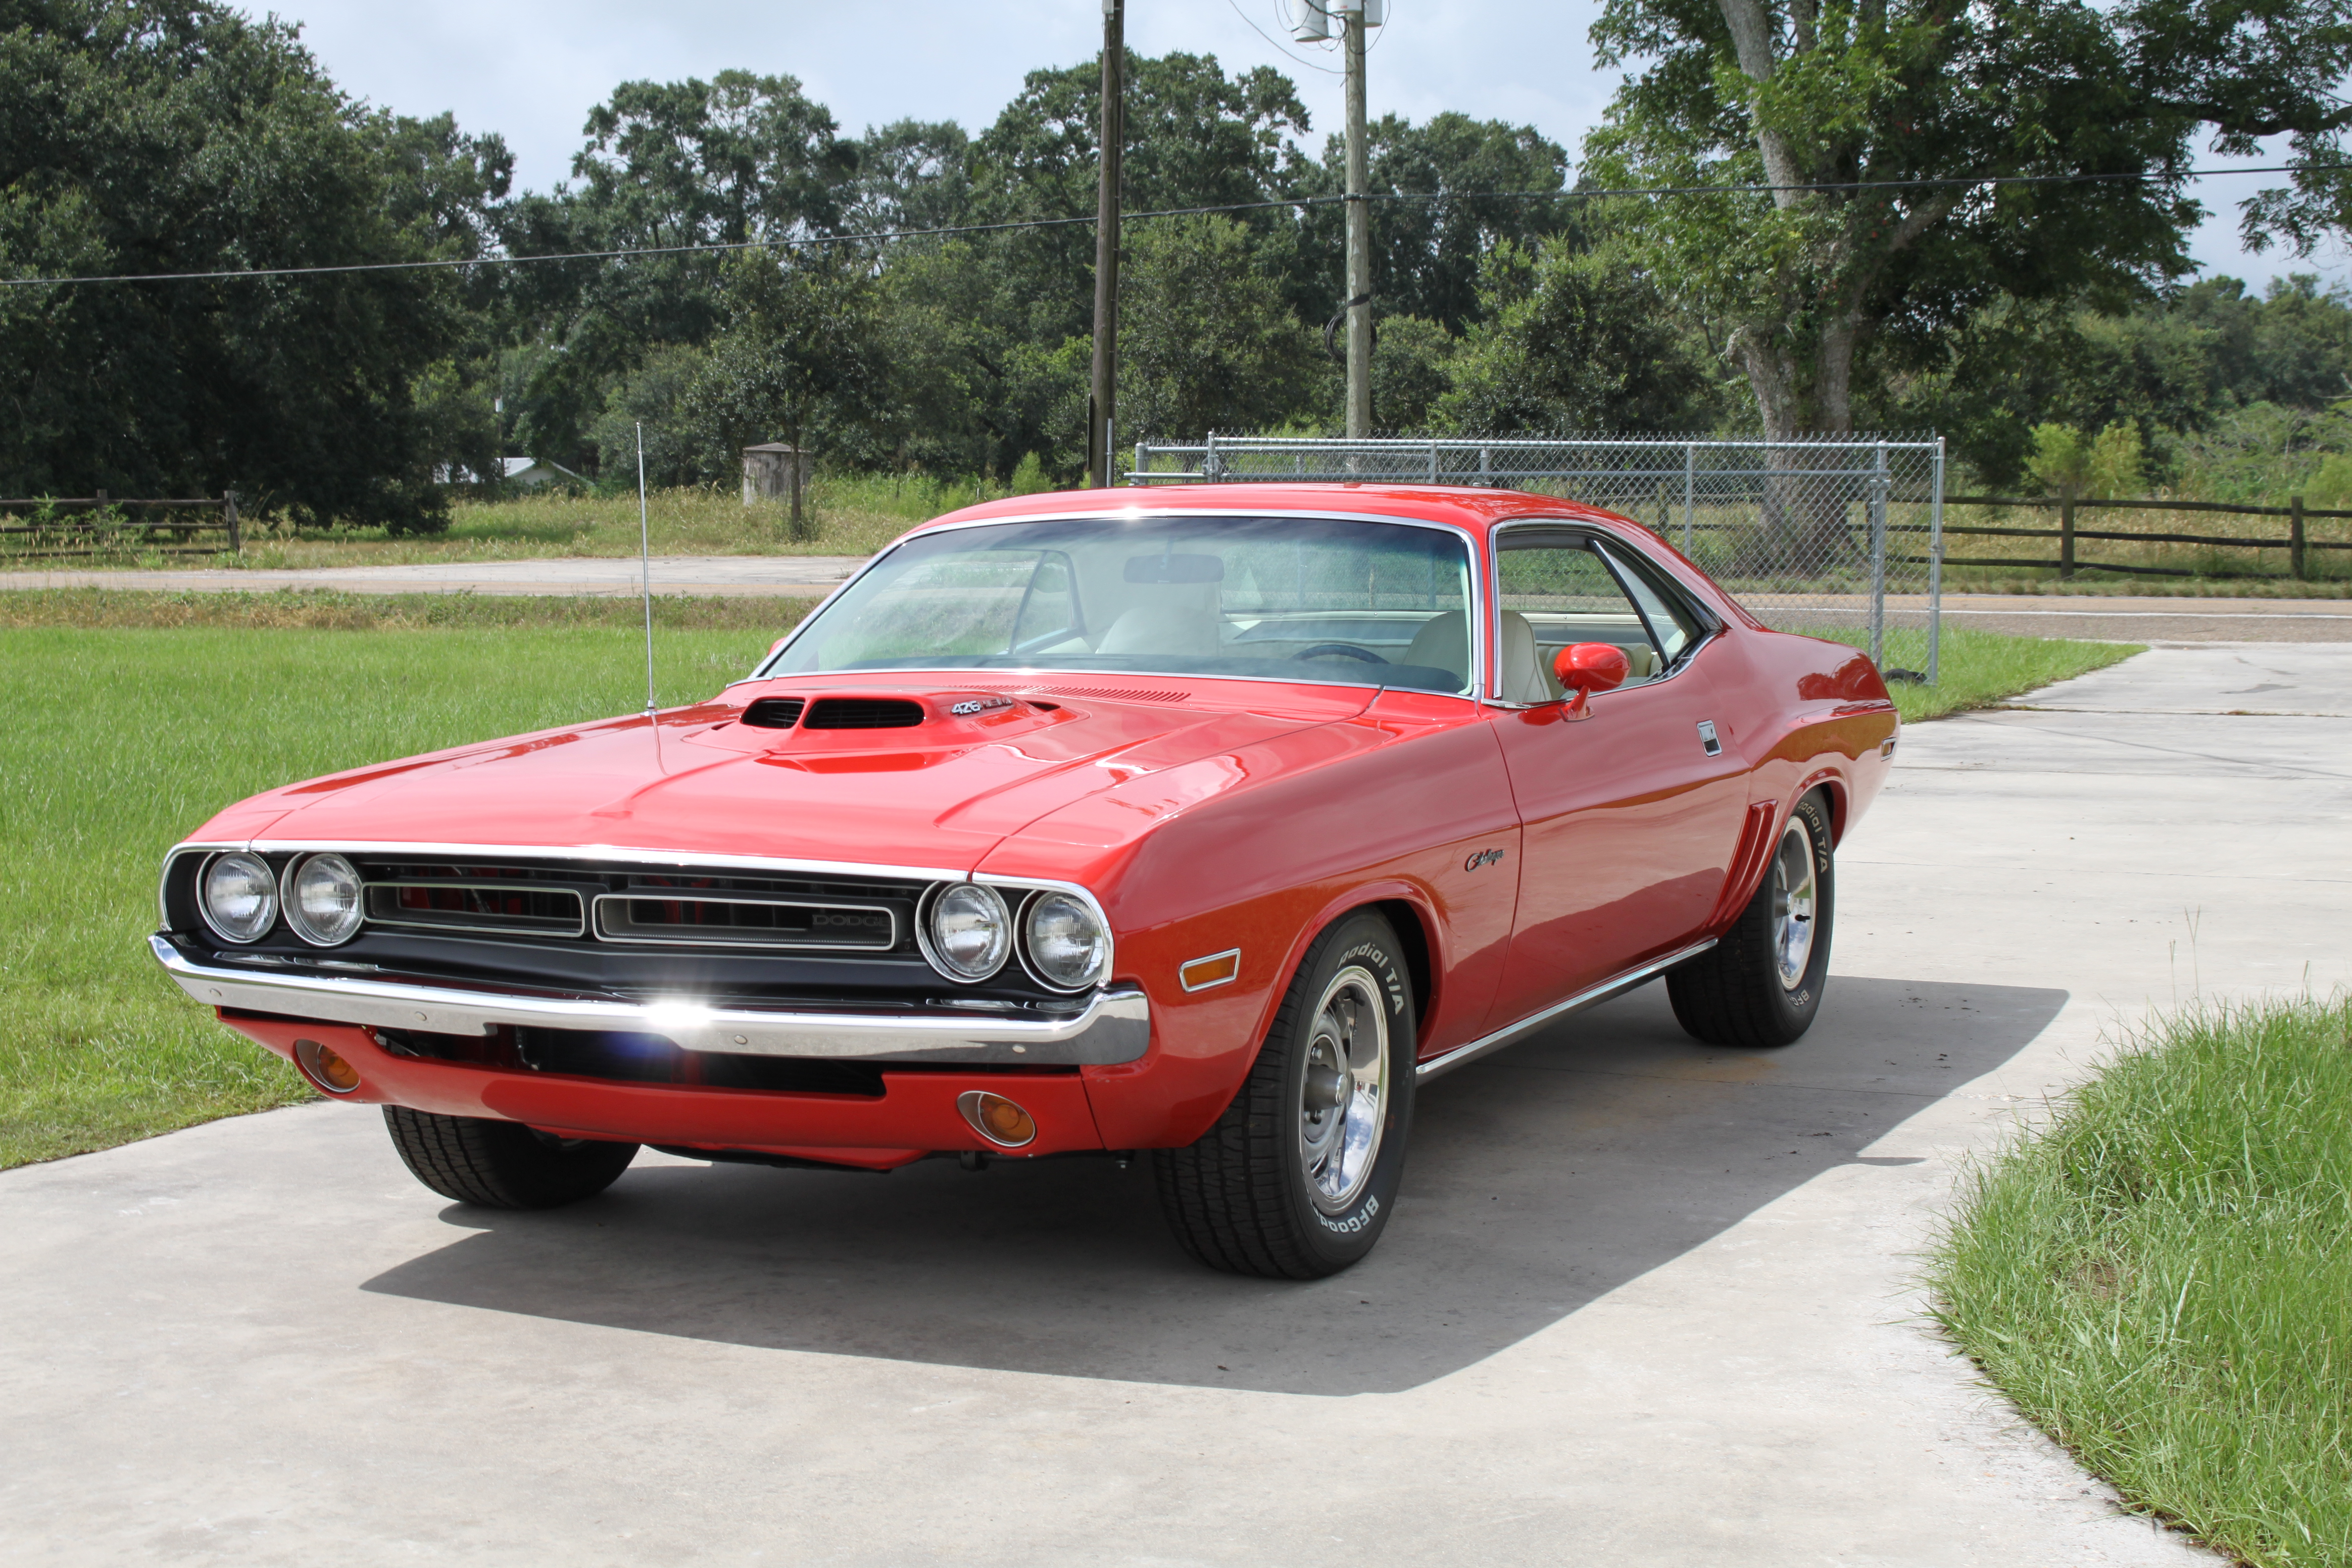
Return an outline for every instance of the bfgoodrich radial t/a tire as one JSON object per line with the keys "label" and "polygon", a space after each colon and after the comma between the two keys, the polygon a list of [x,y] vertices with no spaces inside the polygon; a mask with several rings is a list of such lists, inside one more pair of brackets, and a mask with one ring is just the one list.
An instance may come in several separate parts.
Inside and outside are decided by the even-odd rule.
{"label": "bfgoodrich radial t/a tire", "polygon": [[1768,1048],[1788,1045],[1805,1034],[1819,1009],[1826,981],[1834,908],[1834,871],[1830,826],[1824,798],[1817,792],[1801,801],[1783,829],[1760,886],[1748,906],[1716,947],[1667,974],[1669,994],[1677,1020],[1690,1035],[1707,1044],[1743,1048]]}
{"label": "bfgoodrich radial t/a tire", "polygon": [[1198,1261],[1230,1272],[1302,1279],[1334,1274],[1369,1253],[1387,1223],[1402,1177],[1413,1099],[1416,1009],[1410,978],[1391,925],[1366,910],[1343,918],[1311,944],[1245,1083],[1213,1127],[1191,1147],[1154,1152],[1161,1206],[1178,1242]]}
{"label": "bfgoodrich radial t/a tire", "polygon": [[486,1119],[459,1118],[386,1105],[384,1114],[390,1136],[405,1164],[422,1184],[446,1198],[486,1207],[510,1209],[551,1208],[576,1202],[604,1191],[629,1166],[639,1147],[635,1143],[560,1139],[517,1123]]}

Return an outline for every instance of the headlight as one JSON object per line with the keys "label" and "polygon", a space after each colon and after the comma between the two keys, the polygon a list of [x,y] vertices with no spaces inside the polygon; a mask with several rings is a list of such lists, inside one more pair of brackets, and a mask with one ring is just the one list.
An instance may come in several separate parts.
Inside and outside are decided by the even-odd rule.
{"label": "headlight", "polygon": [[933,900],[926,925],[928,955],[936,966],[951,977],[965,982],[984,981],[1002,968],[1012,949],[1012,921],[1004,900],[993,889],[967,882],[948,888]]}
{"label": "headlight", "polygon": [[215,932],[231,942],[250,943],[263,937],[275,921],[278,900],[276,881],[266,861],[251,853],[236,852],[218,856],[206,868],[202,878],[201,902],[205,920]]}
{"label": "headlight", "polygon": [[1100,983],[1107,969],[1110,948],[1109,935],[1099,917],[1086,901],[1068,893],[1047,891],[1030,900],[1023,927],[1027,959],[1039,978],[1050,985],[1075,992]]}
{"label": "headlight", "polygon": [[341,856],[331,853],[310,856],[291,868],[283,893],[288,923],[300,938],[315,945],[332,946],[347,941],[358,931],[362,919],[361,879],[354,867]]}

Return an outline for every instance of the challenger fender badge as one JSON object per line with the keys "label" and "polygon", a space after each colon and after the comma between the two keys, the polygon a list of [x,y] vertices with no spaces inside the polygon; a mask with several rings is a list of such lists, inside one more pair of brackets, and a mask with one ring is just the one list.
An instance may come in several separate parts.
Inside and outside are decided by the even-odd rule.
{"label": "challenger fender badge", "polygon": [[949,710],[952,715],[962,716],[1013,706],[1012,698],[995,697],[969,700],[953,704]]}
{"label": "challenger fender badge", "polygon": [[1507,851],[1499,848],[1490,848],[1471,855],[1465,862],[1465,871],[1475,871],[1487,865],[1499,864],[1506,857]]}

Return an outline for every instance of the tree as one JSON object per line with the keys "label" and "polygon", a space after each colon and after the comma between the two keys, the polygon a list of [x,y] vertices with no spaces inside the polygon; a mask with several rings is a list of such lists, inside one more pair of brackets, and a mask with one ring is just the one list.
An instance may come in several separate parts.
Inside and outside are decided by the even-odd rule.
{"label": "tree", "polygon": [[[805,457],[815,438],[870,416],[878,401],[885,369],[879,362],[876,287],[870,258],[845,244],[805,246],[781,256],[763,251],[746,252],[727,265],[729,324],[715,342],[689,397],[706,426],[726,452],[780,434]],[[790,530],[794,540],[813,537],[803,512],[801,486],[793,487]]]}
{"label": "tree", "polygon": [[1158,219],[1131,227],[1123,268],[1119,396],[1123,420],[1137,434],[1192,438],[1212,428],[1258,430],[1279,424],[1301,406],[1309,361],[1309,336],[1284,301],[1278,280],[1260,265],[1250,230],[1230,218],[1212,216]]}
{"label": "tree", "polygon": [[[440,522],[433,420],[419,409],[419,381],[462,347],[460,283],[448,272],[394,272],[0,289],[0,487],[15,493],[214,494],[235,486],[250,510],[419,530]],[[136,9],[89,0],[0,0],[0,256],[16,277],[341,266],[427,259],[455,242],[415,201],[418,186],[379,123],[336,89],[285,23],[256,22],[205,0]]]}
{"label": "tree", "polygon": [[1533,251],[1507,244],[1489,255],[1482,272],[1480,315],[1451,367],[1452,387],[1436,402],[1435,419],[1444,427],[1472,434],[1537,432],[1686,429],[1706,422],[1710,393],[1705,367],[1646,281],[1610,250],[1586,250],[1561,237]]}
{"label": "tree", "polygon": [[[2191,268],[2182,244],[2200,210],[2180,193],[2200,127],[2221,151],[2249,151],[2258,137],[2292,132],[2304,160],[2332,159],[2347,114],[2333,91],[2352,63],[2352,33],[2337,0],[2126,0],[2098,7],[2075,0],[1868,0],[1851,7],[1802,0],[1609,0],[1592,35],[1603,63],[1648,60],[1617,92],[1605,127],[1589,141],[1586,177],[1605,187],[1769,184],[1770,195],[1696,194],[1652,198],[1632,230],[1643,266],[1744,371],[1767,432],[1851,430],[1857,355],[1876,339],[1890,365],[1933,351],[1941,333],[1997,301],[2083,300],[2113,306]],[[1993,186],[1987,177],[2101,175],[2095,183]],[[2274,205],[2248,216],[2294,235],[2297,216]],[[1885,180],[1936,182],[1900,189],[1802,188]]]}
{"label": "tree", "polygon": [[[1570,203],[1504,196],[1498,194],[1562,190],[1569,155],[1533,128],[1444,111],[1420,125],[1391,114],[1368,125],[1369,192],[1436,194],[1438,200],[1376,201],[1370,205],[1373,290],[1381,312],[1433,321],[1458,336],[1477,318],[1480,260],[1500,245],[1528,246],[1570,226]],[[1306,318],[1318,325],[1339,309],[1344,278],[1345,215],[1339,203],[1307,208],[1300,225],[1297,293]],[[1298,194],[1329,196],[1345,191],[1345,139],[1330,137],[1320,163],[1301,169]]]}
{"label": "tree", "polygon": [[[581,189],[519,205],[505,230],[517,254],[774,243],[837,231],[858,161],[856,146],[840,139],[833,117],[791,78],[725,70],[709,80],[625,82],[589,113],[585,145],[572,165]],[[726,320],[723,262],[707,255],[646,255],[598,262],[517,268],[522,330],[563,351],[540,358],[524,399],[537,413],[532,446],[537,454],[579,463],[607,390],[656,344],[705,344]]]}

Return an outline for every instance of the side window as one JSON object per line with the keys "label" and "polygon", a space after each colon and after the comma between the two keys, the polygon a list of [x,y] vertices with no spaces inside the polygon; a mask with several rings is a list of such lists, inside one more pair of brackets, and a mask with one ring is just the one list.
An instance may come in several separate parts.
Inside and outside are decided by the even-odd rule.
{"label": "side window", "polygon": [[1077,597],[1076,578],[1068,557],[1057,550],[1041,554],[1017,612],[1008,651],[1015,655],[1039,653],[1082,636],[1085,629]]}
{"label": "side window", "polygon": [[1589,543],[1548,533],[1518,545],[1506,533],[1498,542],[1496,563],[1504,700],[1541,701],[1562,695],[1552,667],[1560,649],[1579,643],[1607,643],[1627,655],[1630,687],[1659,677],[1667,663],[1640,612],[1616,576]]}
{"label": "side window", "polygon": [[1705,627],[1680,601],[1659,586],[1643,563],[1629,560],[1626,553],[1612,548],[1608,553],[1658,642],[1666,668],[1672,668],[1705,635]]}

